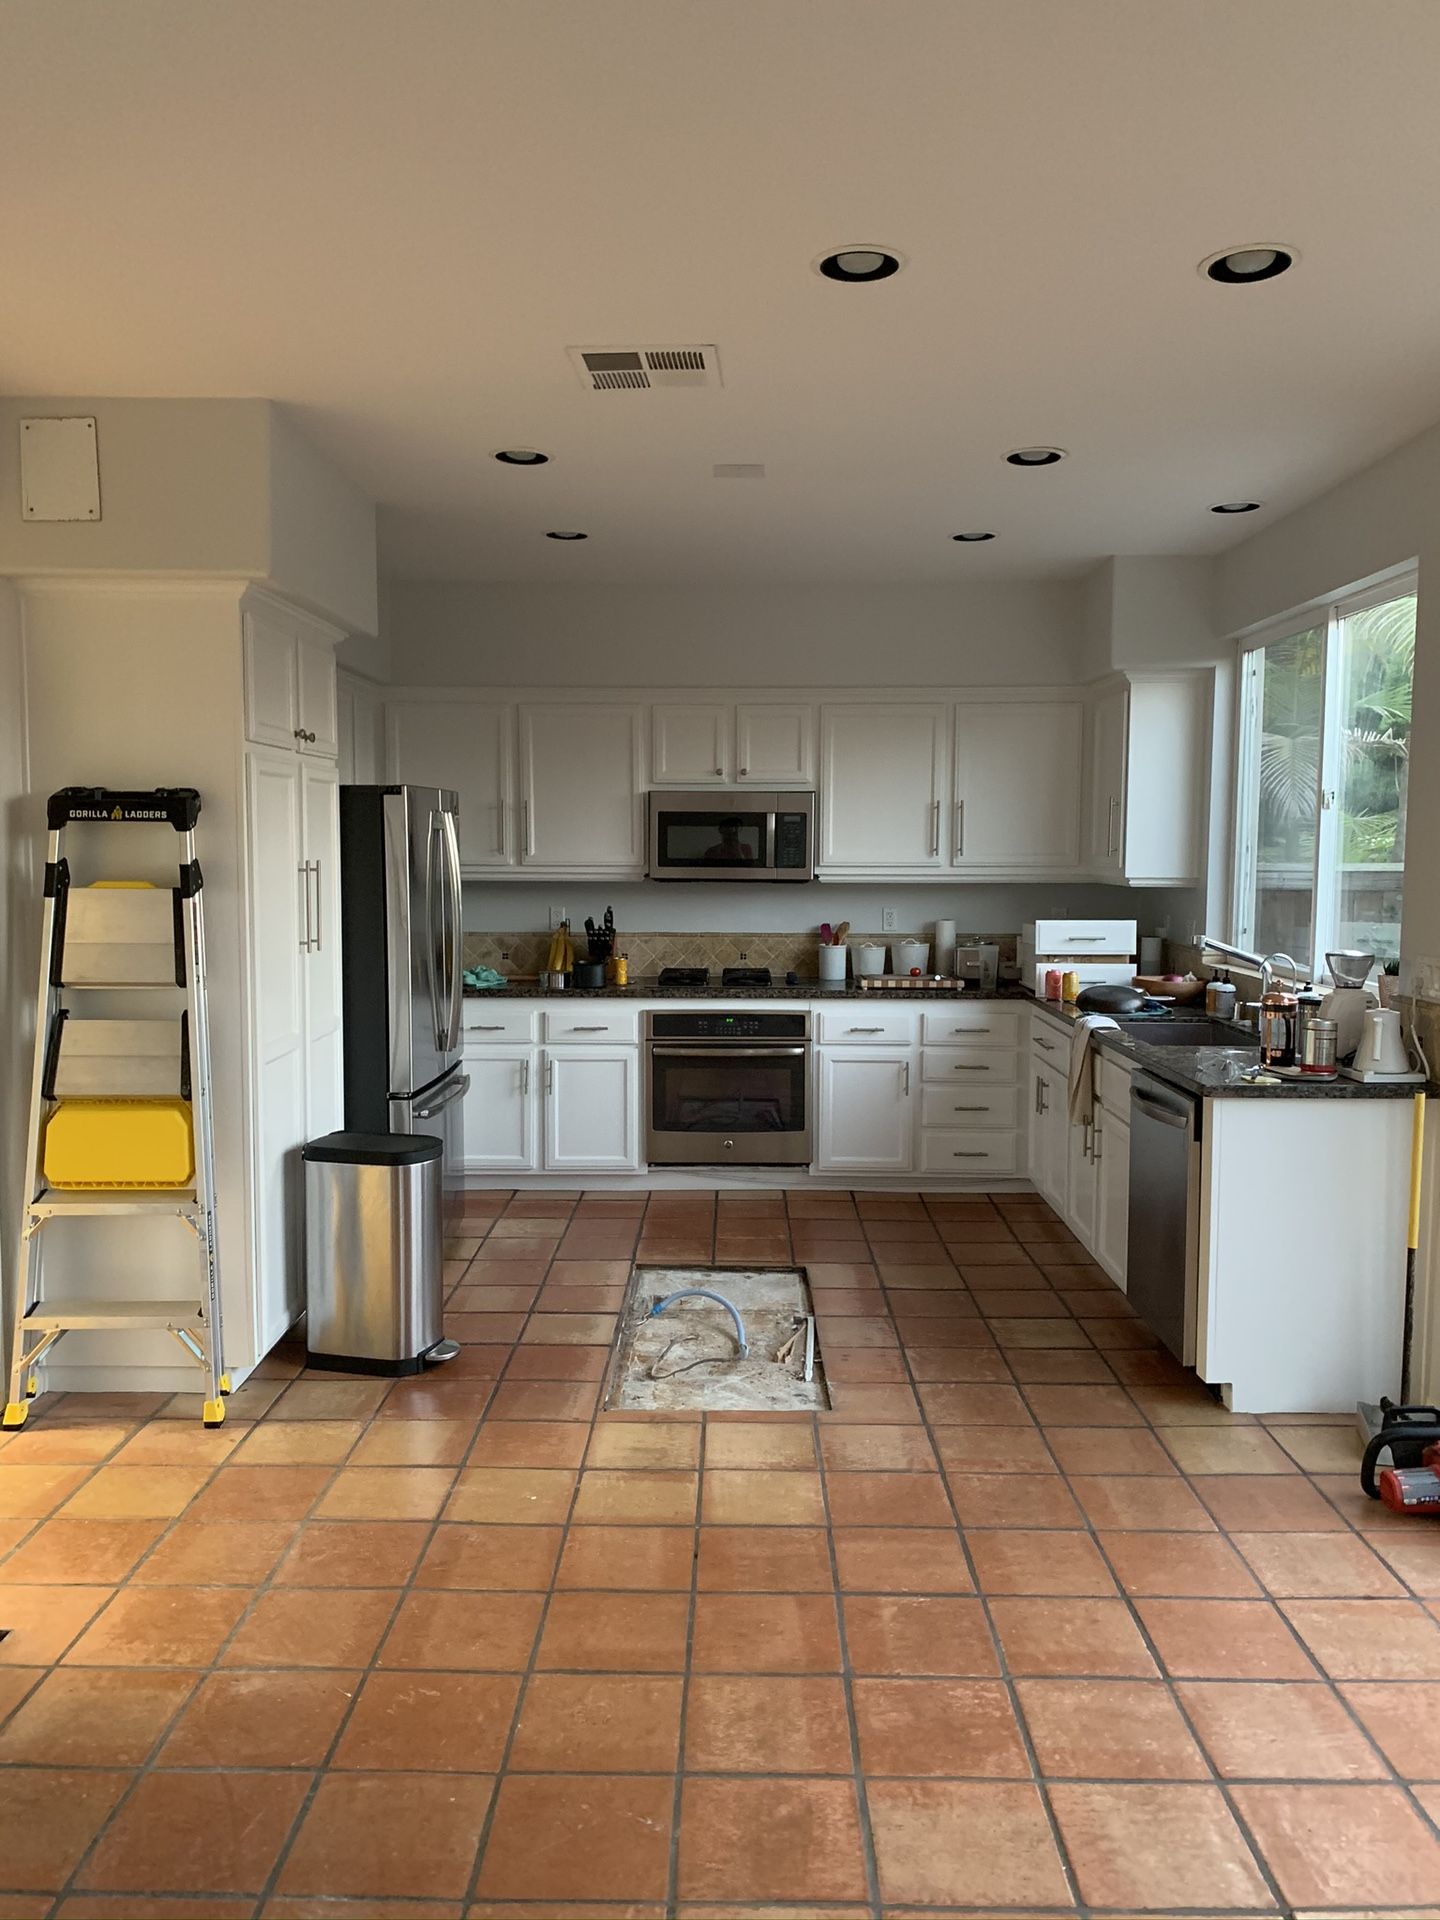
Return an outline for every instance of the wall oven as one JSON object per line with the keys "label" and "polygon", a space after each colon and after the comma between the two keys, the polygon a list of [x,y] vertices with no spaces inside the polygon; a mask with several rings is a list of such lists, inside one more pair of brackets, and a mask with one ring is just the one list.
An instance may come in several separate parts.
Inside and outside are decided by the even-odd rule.
{"label": "wall oven", "polygon": [[652,1013],[646,1016],[646,1148],[649,1165],[809,1165],[812,1157],[810,1015],[803,1011],[685,1010]]}
{"label": "wall oven", "polygon": [[652,880],[717,880],[808,881],[814,879],[814,792],[719,791],[712,789],[695,792],[652,791],[649,797],[648,874]]}

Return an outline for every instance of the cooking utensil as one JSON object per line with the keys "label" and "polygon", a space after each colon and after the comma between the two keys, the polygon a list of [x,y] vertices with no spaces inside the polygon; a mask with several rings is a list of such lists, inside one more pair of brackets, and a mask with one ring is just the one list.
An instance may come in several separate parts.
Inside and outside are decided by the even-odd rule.
{"label": "cooking utensil", "polygon": [[825,922],[820,924],[819,933],[819,941],[822,946],[832,944],[832,930],[831,923]]}
{"label": "cooking utensil", "polygon": [[1080,991],[1075,1000],[1076,1008],[1083,1013],[1103,1013],[1115,1016],[1152,1011],[1160,1004],[1148,994],[1135,988],[1116,983],[1103,983],[1086,987]]}
{"label": "cooking utensil", "polygon": [[837,946],[843,945],[849,932],[851,923],[847,920],[840,923],[834,930],[831,944]]}

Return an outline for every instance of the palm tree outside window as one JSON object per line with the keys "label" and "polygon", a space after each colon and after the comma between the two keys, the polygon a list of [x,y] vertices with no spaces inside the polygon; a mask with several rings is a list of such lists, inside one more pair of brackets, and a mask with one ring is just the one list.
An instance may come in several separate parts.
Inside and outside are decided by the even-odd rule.
{"label": "palm tree outside window", "polygon": [[1413,576],[1366,595],[1337,601],[1299,627],[1242,648],[1234,920],[1237,943],[1262,952],[1284,950],[1307,964],[1319,979],[1326,950],[1349,948],[1375,952],[1377,966],[1399,955],[1406,826],[1416,598]]}

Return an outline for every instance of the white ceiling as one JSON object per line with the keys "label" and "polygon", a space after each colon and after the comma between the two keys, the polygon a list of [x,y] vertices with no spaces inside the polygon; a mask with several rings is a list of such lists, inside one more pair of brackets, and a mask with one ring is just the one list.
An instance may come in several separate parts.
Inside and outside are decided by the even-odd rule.
{"label": "white ceiling", "polygon": [[[508,581],[944,581],[1075,571],[1105,553],[1207,552],[1244,536],[1440,417],[1440,146],[1434,117],[1440,12],[1432,0],[608,0],[0,0],[6,148],[0,207],[0,389],[19,394],[258,395],[282,399],[381,505],[384,565],[391,576]],[[717,341],[726,377],[720,392],[589,395],[577,383],[567,345]],[[1260,288],[1220,289],[1194,272],[1213,249],[1275,239],[1302,249],[1297,270]],[[906,270],[875,286],[837,287],[810,271],[814,255],[857,240],[903,251]],[[1006,449],[1039,440],[1072,450],[1060,468],[1027,474],[1002,463]],[[490,450],[518,443],[553,454],[543,471],[498,467]],[[1233,496],[1263,498],[1266,513],[1222,522],[1205,509]],[[764,481],[714,480],[714,462],[764,461]],[[979,524],[1002,536],[986,546],[955,546],[947,535]],[[587,529],[586,544],[546,542],[544,528]]]}

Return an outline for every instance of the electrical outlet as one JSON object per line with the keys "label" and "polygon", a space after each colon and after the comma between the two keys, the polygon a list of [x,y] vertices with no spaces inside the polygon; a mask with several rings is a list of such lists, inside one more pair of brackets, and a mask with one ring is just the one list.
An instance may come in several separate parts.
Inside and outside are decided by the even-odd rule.
{"label": "electrical outlet", "polygon": [[897,910],[892,907],[884,907],[881,913],[881,930],[885,932],[895,932],[898,928],[898,919]]}
{"label": "electrical outlet", "polygon": [[549,910],[548,919],[549,930],[554,931],[560,927],[567,917],[564,906],[551,906]]}

